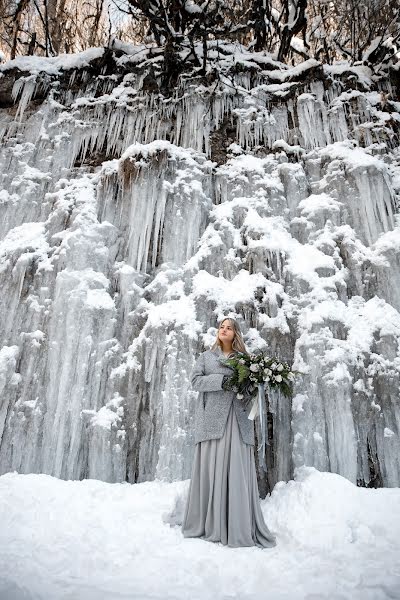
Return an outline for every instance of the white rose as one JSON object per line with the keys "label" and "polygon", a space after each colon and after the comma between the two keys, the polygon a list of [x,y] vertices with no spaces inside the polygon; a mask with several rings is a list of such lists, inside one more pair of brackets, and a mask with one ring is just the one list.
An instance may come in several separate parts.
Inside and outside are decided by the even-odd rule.
{"label": "white rose", "polygon": [[259,370],[259,365],[255,364],[253,364],[249,366],[250,370],[254,372],[258,372]]}
{"label": "white rose", "polygon": [[239,393],[235,396],[239,399],[243,399],[244,395],[240,393]]}
{"label": "white rose", "polygon": [[282,376],[280,375],[276,375],[275,378],[276,381],[281,382],[282,380]]}
{"label": "white rose", "polygon": [[275,362],[271,365],[271,369],[274,370],[275,370],[277,366]]}
{"label": "white rose", "polygon": [[294,380],[294,374],[291,372],[289,372],[287,376],[287,379],[291,381]]}
{"label": "white rose", "polygon": [[265,379],[265,383],[266,382],[270,380],[270,378],[268,375]]}
{"label": "white rose", "polygon": [[282,364],[279,364],[277,368],[277,371],[281,372],[284,368]]}

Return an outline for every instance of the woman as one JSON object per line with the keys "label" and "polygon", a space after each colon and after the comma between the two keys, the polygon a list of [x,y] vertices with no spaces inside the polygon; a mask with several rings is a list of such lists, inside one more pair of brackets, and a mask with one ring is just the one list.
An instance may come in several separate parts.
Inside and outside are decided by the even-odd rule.
{"label": "woman", "polygon": [[243,403],[236,397],[236,393],[227,389],[227,383],[232,373],[230,367],[222,364],[220,360],[237,352],[246,352],[245,346],[238,323],[233,318],[225,318],[219,324],[217,338],[212,347],[201,354],[196,362],[191,375],[192,389],[199,391],[195,417],[195,450],[191,478],[182,527],[183,537],[200,537],[208,541],[219,542],[230,547],[255,546],[269,548],[276,545],[276,539],[265,523],[260,505],[254,457],[254,422],[248,418],[250,408],[245,409]]}

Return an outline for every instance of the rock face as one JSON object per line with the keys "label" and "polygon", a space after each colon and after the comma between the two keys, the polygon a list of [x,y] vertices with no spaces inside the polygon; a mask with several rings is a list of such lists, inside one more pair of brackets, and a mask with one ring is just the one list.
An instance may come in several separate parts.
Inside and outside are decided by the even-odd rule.
{"label": "rock face", "polygon": [[295,467],[306,465],[338,473],[363,486],[400,486],[400,251],[398,137],[399,113],[389,78],[377,81],[365,67],[324,66],[312,60],[290,69],[259,53],[232,52],[218,58],[218,77],[184,79],[168,99],[159,94],[155,79],[150,87],[151,59],[145,51],[96,49],[74,56],[53,59],[21,58],[1,66],[0,159],[0,471],[43,472],[65,479],[96,478],[111,482],[189,478],[193,452],[193,416],[197,393],[189,389],[189,375],[198,352],[214,342],[216,319],[229,313],[240,320],[248,350],[262,349],[291,362],[301,371],[291,400],[269,394],[269,474],[259,485],[268,490],[278,481],[291,479]]}

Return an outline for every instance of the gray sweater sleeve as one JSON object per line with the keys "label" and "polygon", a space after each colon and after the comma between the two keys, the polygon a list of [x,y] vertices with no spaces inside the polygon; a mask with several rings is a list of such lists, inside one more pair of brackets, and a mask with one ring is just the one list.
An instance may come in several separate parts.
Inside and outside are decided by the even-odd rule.
{"label": "gray sweater sleeve", "polygon": [[205,374],[204,353],[202,353],[197,359],[192,371],[190,379],[192,388],[197,391],[205,392],[212,391],[217,391],[222,389],[222,382],[225,374],[215,373],[207,375]]}

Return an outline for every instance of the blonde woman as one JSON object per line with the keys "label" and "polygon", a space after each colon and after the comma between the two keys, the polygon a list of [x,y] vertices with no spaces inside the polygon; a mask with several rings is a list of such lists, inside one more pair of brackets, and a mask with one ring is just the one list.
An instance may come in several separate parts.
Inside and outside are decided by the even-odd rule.
{"label": "blonde woman", "polygon": [[233,371],[220,362],[220,358],[232,356],[237,352],[247,352],[238,323],[234,318],[224,318],[219,322],[217,338],[211,348],[200,354],[191,373],[191,387],[199,392],[195,415],[195,450],[188,496],[185,508],[182,530],[184,537],[200,537],[208,541],[219,542],[230,547],[254,546],[270,548],[276,545],[276,538],[266,525],[260,506],[254,455],[254,422],[248,419],[250,407],[246,408],[233,391],[224,388]]}

